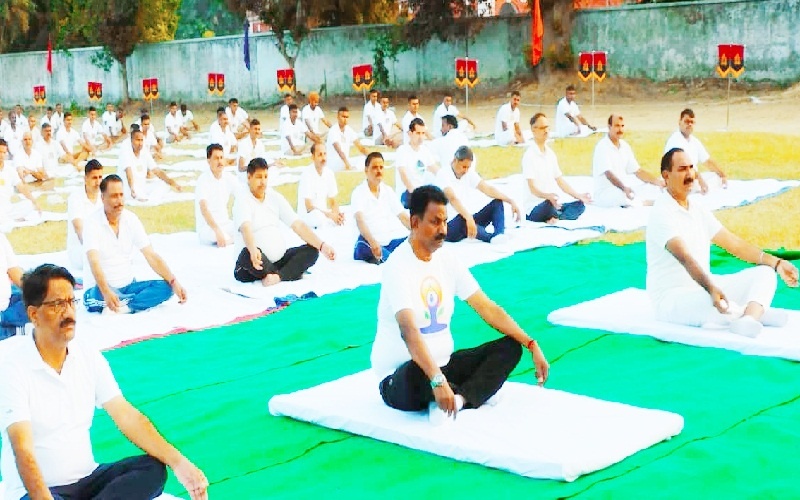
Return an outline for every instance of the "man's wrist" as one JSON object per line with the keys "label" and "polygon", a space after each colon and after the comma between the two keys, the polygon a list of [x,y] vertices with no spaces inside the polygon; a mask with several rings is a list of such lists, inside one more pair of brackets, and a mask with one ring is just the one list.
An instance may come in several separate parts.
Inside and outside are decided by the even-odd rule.
{"label": "man's wrist", "polygon": [[783,261],[783,259],[778,258],[774,266],[774,269],[777,273],[780,265]]}
{"label": "man's wrist", "polygon": [[435,389],[442,386],[447,383],[447,381],[444,375],[440,372],[439,372],[430,379],[430,383],[431,389]]}

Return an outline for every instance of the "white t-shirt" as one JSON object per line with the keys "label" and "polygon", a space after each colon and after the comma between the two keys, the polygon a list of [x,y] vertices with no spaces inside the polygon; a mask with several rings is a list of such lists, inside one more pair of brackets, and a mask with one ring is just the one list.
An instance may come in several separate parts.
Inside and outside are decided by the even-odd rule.
{"label": "white t-shirt", "polygon": [[[495,140],[503,141],[503,136],[513,136],[515,130],[514,125],[520,123],[520,110],[519,106],[512,110],[510,103],[505,103],[500,107],[496,116],[495,135]],[[504,132],[501,124],[505,123],[507,128]]]}
{"label": "white t-shirt", "polygon": [[90,430],[95,410],[122,394],[107,361],[98,351],[73,340],[70,344],[60,375],[44,362],[37,349],[32,335],[9,338],[2,343],[7,355],[1,367],[0,405],[3,409],[0,424],[2,428],[2,451],[0,464],[6,499],[18,499],[25,495],[26,491],[19,474],[7,430],[10,425],[21,422],[30,422],[33,436],[33,452],[45,483],[49,487],[72,484],[92,473],[98,465],[93,456],[90,434]]}
{"label": "white t-shirt", "polygon": [[183,126],[184,120],[180,113],[176,111],[175,116],[170,112],[166,114],[164,121],[165,129],[168,133],[176,136],[180,135],[180,128]]}
{"label": "white t-shirt", "polygon": [[577,127],[570,119],[566,117],[567,113],[574,118],[580,115],[580,111],[576,101],[568,102],[565,96],[558,101],[556,108],[555,129],[556,137],[565,137],[577,132]]}
{"label": "white t-shirt", "polygon": [[669,138],[664,149],[664,153],[674,148],[680,148],[688,155],[693,165],[697,169],[711,157],[699,139],[697,139],[693,134],[687,139],[678,128]]}
{"label": "white t-shirt", "polygon": [[416,151],[409,145],[404,144],[398,148],[395,159],[395,165],[397,169],[395,180],[395,190],[398,195],[408,190],[400,177],[399,171],[402,169],[405,173],[413,187],[412,191],[421,185],[435,184],[435,175],[427,167],[433,165],[437,162],[435,157],[425,144],[420,145]]}
{"label": "white t-shirt", "polygon": [[101,121],[104,128],[107,134],[111,135],[111,129],[117,123],[116,113],[114,112],[105,111],[101,117]]}
{"label": "white t-shirt", "polygon": [[243,223],[250,222],[255,243],[272,263],[281,259],[288,248],[282,234],[281,222],[288,226],[292,225],[298,218],[297,214],[292,210],[287,200],[279,193],[268,187],[263,202],[256,199],[249,190],[241,190],[235,199],[233,210],[234,227],[239,231]]}
{"label": "white t-shirt", "polygon": [[[453,170],[452,166],[445,166],[440,169],[436,177],[436,184],[443,190],[451,188],[456,197],[469,212],[471,214],[477,213],[482,207],[478,207],[478,193],[477,188],[482,179],[475,168],[470,168],[461,178],[457,178]],[[448,222],[459,215],[452,203],[447,203]]]}
{"label": "white t-shirt", "polygon": [[398,216],[405,211],[398,198],[390,187],[382,182],[379,186],[379,191],[377,197],[372,193],[367,182],[363,181],[353,191],[351,195],[351,206],[355,215],[361,214],[366,225],[372,235],[382,247],[386,245],[395,239],[408,236],[408,230],[400,221]]}
{"label": "white t-shirt", "polygon": [[697,198],[690,198],[688,210],[683,208],[667,193],[663,193],[654,203],[649,218],[646,230],[646,245],[647,267],[646,288],[653,301],[657,303],[672,290],[683,288],[695,289],[700,287],[691,277],[684,267],[666,248],[667,241],[680,236],[689,253],[705,273],[710,274],[710,241],[723,227],[712,213]]}
{"label": "white t-shirt", "polygon": [[410,141],[409,132],[410,123],[415,119],[418,118],[424,121],[423,117],[419,113],[415,115],[408,111],[404,115],[401,124],[403,135],[403,144],[409,144]]}
{"label": "white t-shirt", "polygon": [[430,261],[426,262],[416,257],[407,240],[395,250],[382,268],[381,290],[379,299],[377,331],[371,354],[371,366],[381,379],[391,374],[404,363],[412,359],[403,338],[395,316],[399,311],[408,309],[413,312],[415,323],[433,360],[441,367],[447,364],[454,349],[454,343],[450,328],[450,324],[455,304],[454,296],[466,300],[481,288],[466,267],[445,248],[435,251]]}
{"label": "white t-shirt", "polygon": [[272,153],[268,154],[265,147],[264,142],[261,138],[257,138],[254,145],[250,136],[248,135],[238,141],[238,147],[237,170],[240,180],[247,182],[246,181],[246,171],[242,172],[238,171],[238,167],[239,159],[243,159],[245,168],[253,158],[262,158],[266,160],[272,159]]}
{"label": "white t-shirt", "polygon": [[229,105],[225,111],[227,116],[229,120],[229,124],[233,130],[238,130],[239,127],[244,124],[248,121],[248,113],[240,106],[237,108],[236,113],[233,113]]}
{"label": "white t-shirt", "polygon": [[596,200],[611,198],[620,190],[612,184],[605,175],[605,172],[610,171],[621,180],[631,174],[635,174],[640,168],[631,148],[625,140],[619,138],[619,147],[616,147],[606,134],[597,144],[594,151],[592,173],[594,180],[594,191],[593,196]]}
{"label": "white t-shirt", "polygon": [[441,129],[442,119],[445,116],[450,115],[458,118],[460,113],[457,107],[453,105],[446,107],[444,103],[440,103],[434,112],[431,126],[433,130],[433,134],[434,138],[442,137]]}
{"label": "white t-shirt", "polygon": [[310,124],[309,130],[316,134],[320,134],[320,129],[319,125],[321,120],[325,116],[323,111],[320,106],[316,106],[313,110],[308,103],[302,110],[301,117],[304,122],[308,121]]}
{"label": "white t-shirt", "polygon": [[365,104],[363,110],[361,131],[365,130],[370,123],[369,119],[372,119],[373,129],[376,124],[376,118],[381,110],[381,105],[377,102],[373,105],[369,100]]}
{"label": "white t-shirt", "polygon": [[297,205],[297,213],[305,214],[311,211],[306,210],[305,200],[310,198],[314,208],[324,211],[328,211],[328,199],[336,197],[338,193],[338,189],[334,173],[327,165],[323,167],[321,175],[313,164],[306,167],[303,171],[300,178],[298,186]]}
{"label": "white t-shirt", "polygon": [[285,104],[281,106],[279,114],[279,129],[281,128],[284,121],[288,121],[290,119],[289,106]]}
{"label": "white t-shirt", "polygon": [[281,128],[280,132],[281,140],[281,151],[283,154],[287,154],[291,153],[291,147],[286,137],[289,137],[293,146],[298,147],[304,144],[305,135],[308,129],[302,119],[298,117],[293,124],[291,119],[287,119],[281,123]]}
{"label": "white t-shirt", "polygon": [[36,147],[42,157],[42,163],[45,169],[50,173],[58,166],[58,159],[63,155],[63,151],[61,147],[58,143],[52,136],[49,142],[44,141],[44,139],[40,139],[36,144]]}
{"label": "white t-shirt", "polygon": [[558,185],[556,180],[563,175],[559,167],[555,152],[546,144],[545,151],[541,151],[538,145],[534,143],[524,154],[522,160],[522,167],[523,177],[526,181],[523,189],[525,194],[524,200],[525,214],[529,213],[531,209],[539,204],[544,200],[532,194],[527,181],[532,180],[536,189],[545,193],[555,193],[561,201],[566,201],[567,196]]}
{"label": "white t-shirt", "polygon": [[158,168],[149,150],[143,146],[138,156],[135,155],[131,146],[124,147],[119,159],[118,174],[122,179],[126,197],[130,195],[131,187],[128,182],[128,178],[126,170],[130,167],[133,183],[133,190],[142,190],[147,182],[147,172]]}
{"label": "white t-shirt", "polygon": [[80,143],[81,138],[78,132],[73,128],[67,131],[66,127],[62,127],[57,134],[56,138],[58,142],[62,147],[66,153],[73,154],[76,146]]}
{"label": "white t-shirt", "polygon": [[182,123],[189,123],[193,121],[194,120],[193,113],[189,110],[187,109],[185,113],[182,113],[179,109],[178,113],[182,118]]}
{"label": "white t-shirt", "polygon": [[15,155],[14,164],[17,169],[40,170],[43,168],[43,160],[41,155],[35,148],[31,148],[30,154],[27,154],[24,150],[24,148],[20,148]]}
{"label": "white t-shirt", "polygon": [[152,120],[151,123],[146,132],[142,132],[144,133],[144,146],[148,149],[158,146],[158,139],[155,128],[152,124]]}
{"label": "white t-shirt", "polygon": [[218,121],[214,121],[210,127],[210,144],[220,144],[223,148],[223,152],[225,156],[229,156],[231,150],[234,145],[237,145],[237,140],[229,124],[224,132]]}
{"label": "white t-shirt", "polygon": [[397,122],[397,118],[394,112],[391,108],[387,108],[385,111],[378,109],[373,116],[373,138],[377,138],[382,133],[378,125],[380,124],[383,129],[383,133],[391,137],[394,126]]}
{"label": "white t-shirt", "polygon": [[[88,215],[84,220],[83,238],[85,253],[96,249],[99,254],[99,262],[108,284],[113,288],[121,288],[133,282],[134,278],[132,266],[132,261],[135,250],[141,250],[151,245],[149,239],[141,222],[134,213],[124,208],[119,220],[118,236],[110,226],[104,210],[98,210]],[[92,272],[85,272],[84,277],[84,288],[88,289],[96,285],[95,278]],[[90,265],[85,257],[83,269],[90,270]]]}
{"label": "white t-shirt", "polygon": [[[21,183],[21,180],[16,169],[11,161],[6,160],[3,165],[0,165],[0,210],[4,209],[8,210],[11,201],[11,197],[14,195],[16,187]],[[0,217],[4,216],[6,214],[1,214]]]}
{"label": "white t-shirt", "polygon": [[[460,146],[469,146],[469,140],[461,129],[451,129],[447,134],[439,137],[432,142],[430,148],[436,152],[440,166],[444,167],[450,165],[454,159],[455,153]],[[473,162],[473,167],[475,166],[475,162]]]}
{"label": "white t-shirt", "polygon": [[81,131],[84,137],[90,144],[94,144],[97,140],[98,137],[102,137],[105,133],[104,128],[100,121],[96,120],[93,123],[90,119],[86,119],[83,124]]}
{"label": "white t-shirt", "polygon": [[8,275],[8,270],[19,266],[16,256],[10,243],[4,233],[0,232],[0,311],[4,311],[8,307],[12,292],[11,287],[12,283]]}
{"label": "white t-shirt", "polygon": [[64,118],[63,113],[54,112],[50,119],[50,123],[56,134],[63,126],[64,122]]}
{"label": "white t-shirt", "polygon": [[333,145],[338,143],[343,153],[349,160],[351,147],[358,138],[358,134],[347,124],[344,130],[341,130],[337,122],[328,132],[326,143],[327,151],[327,167],[333,171],[341,171],[345,166],[344,162],[335,149]]}
{"label": "white t-shirt", "polygon": [[87,196],[83,186],[74,190],[68,200],[67,214],[68,218],[67,227],[67,248],[81,248],[81,243],[75,230],[73,223],[74,220],[78,219],[83,221],[85,218],[103,207],[102,200],[99,192],[96,199],[93,203]]}
{"label": "white t-shirt", "polygon": [[223,171],[221,176],[218,180],[210,171],[205,171],[198,178],[195,191],[195,208],[196,230],[199,234],[203,231],[211,231],[210,227],[203,216],[200,207],[200,202],[205,199],[207,208],[211,213],[212,217],[219,227],[231,219],[228,213],[228,205],[231,197],[236,193],[238,186],[236,179],[232,174]]}

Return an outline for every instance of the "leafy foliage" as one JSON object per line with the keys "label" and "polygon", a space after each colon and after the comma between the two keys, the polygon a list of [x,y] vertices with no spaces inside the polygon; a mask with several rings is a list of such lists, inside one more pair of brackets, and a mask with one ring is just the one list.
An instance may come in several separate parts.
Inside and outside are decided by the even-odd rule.
{"label": "leafy foliage", "polygon": [[437,38],[443,42],[451,41],[455,39],[474,36],[481,27],[474,22],[467,24],[456,22],[467,17],[474,17],[478,12],[486,9],[490,5],[490,0],[408,0],[408,15],[413,17],[404,30],[404,40],[411,46],[417,47],[422,45],[433,38]]}
{"label": "leafy foliage", "polygon": [[370,37],[373,44],[373,77],[377,86],[381,88],[386,88],[390,86],[389,72],[387,64],[390,62],[396,62],[399,54],[406,51],[411,47],[403,41],[399,28],[401,27],[396,25],[395,29],[388,32],[381,32]]}
{"label": "leafy foliage", "polygon": [[2,0],[0,3],[0,53],[5,52],[8,47],[28,33],[30,26],[31,15],[34,13],[35,5],[32,0]]}

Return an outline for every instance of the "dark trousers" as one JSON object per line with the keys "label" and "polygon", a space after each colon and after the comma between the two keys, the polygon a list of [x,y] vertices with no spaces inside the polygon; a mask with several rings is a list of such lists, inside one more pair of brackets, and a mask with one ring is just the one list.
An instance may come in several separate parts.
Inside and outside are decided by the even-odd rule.
{"label": "dark trousers", "polygon": [[[465,408],[478,408],[500,389],[520,360],[522,353],[522,346],[512,338],[504,337],[470,349],[459,350],[453,353],[448,364],[441,368],[452,390],[465,399]],[[379,389],[384,402],[390,407],[404,411],[419,411],[427,408],[434,398],[429,379],[418,365],[413,361],[408,361],[399,367],[395,372],[380,382]]]}
{"label": "dark trousers", "polygon": [[[477,239],[488,243],[493,237],[504,233],[505,221],[505,216],[503,202],[497,199],[494,199],[477,213],[473,215],[477,228]],[[446,241],[451,242],[455,242],[460,241],[467,237],[467,228],[466,221],[463,216],[458,215],[448,223],[448,227]],[[494,228],[494,233],[488,233],[485,229],[490,223]]]}
{"label": "dark trousers", "polygon": [[[49,488],[55,500],[150,500],[162,494],[167,478],[166,466],[162,462],[148,455],[127,458],[111,464],[101,464],[88,476],[73,484]],[[26,494],[21,500],[29,500],[30,496]]]}
{"label": "dark trousers", "polygon": [[579,200],[563,204],[560,210],[556,209],[550,200],[546,200],[533,208],[526,218],[530,221],[535,222],[546,222],[554,218],[561,220],[576,220],[585,212],[585,206],[583,202]]}
{"label": "dark trousers", "polygon": [[16,285],[12,285],[12,292],[7,307],[0,314],[0,340],[10,337],[22,332],[25,325],[29,320],[25,306],[22,297],[21,291]]}
{"label": "dark trousers", "polygon": [[261,253],[262,269],[258,270],[253,267],[249,250],[245,247],[241,252],[237,260],[234,272],[234,276],[238,281],[247,283],[261,280],[269,274],[278,274],[282,281],[292,281],[299,280],[305,271],[311,267],[318,260],[319,252],[316,248],[306,244],[301,246],[287,249],[282,258],[275,262],[269,261],[263,252]]}
{"label": "dark trousers", "polygon": [[368,242],[364,238],[363,236],[359,235],[354,250],[353,260],[362,260],[372,264],[380,264],[386,261],[391,253],[403,242],[408,238],[406,237],[398,238],[391,241],[386,245],[381,247],[382,249],[382,256],[380,260],[376,259]]}

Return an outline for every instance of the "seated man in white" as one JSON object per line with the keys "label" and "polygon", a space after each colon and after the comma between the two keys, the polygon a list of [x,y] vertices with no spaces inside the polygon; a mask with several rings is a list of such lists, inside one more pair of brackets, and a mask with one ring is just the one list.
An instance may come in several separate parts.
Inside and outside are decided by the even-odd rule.
{"label": "seated man in white", "polygon": [[[75,279],[65,268],[46,263],[25,275],[23,293],[27,311],[35,328],[33,334],[6,341],[8,354],[0,371],[0,405],[3,409],[0,425],[2,429],[2,476],[6,499],[98,499],[107,498],[150,499],[161,495],[167,479],[166,465],[171,468],[192,499],[206,498],[208,481],[201,471],[162,437],[150,420],[125,399],[106,360],[100,352],[75,339],[76,319]],[[146,454],[98,465],[93,455],[90,431],[96,407],[104,409],[124,436]]]}
{"label": "seated man in white", "polygon": [[323,110],[319,105],[320,97],[318,93],[311,91],[308,97],[309,102],[302,110],[302,119],[305,124],[307,129],[311,133],[313,142],[322,142],[324,135],[319,123],[324,124],[329,130],[332,125],[325,117]]}
{"label": "seated man in white", "polygon": [[247,185],[247,166],[253,158],[260,157],[265,159],[273,166],[283,165],[280,161],[272,161],[277,155],[275,151],[267,151],[263,140],[261,136],[261,124],[259,120],[254,118],[250,121],[249,126],[248,135],[238,141],[238,157],[237,161],[238,165],[237,172],[237,176],[241,183]]}
{"label": "seated man in white", "polygon": [[458,120],[461,119],[466,121],[474,130],[475,124],[470,118],[465,115],[461,114],[459,109],[453,104],[453,97],[452,93],[447,93],[444,97],[442,103],[440,103],[434,111],[432,123],[433,133],[434,138],[438,138],[442,136],[443,131],[438,126],[444,117],[449,115],[455,117],[456,121],[456,128],[458,128]]}
{"label": "seated man in white", "polygon": [[[698,199],[689,197],[697,175],[689,155],[677,148],[667,152],[661,160],[661,172],[666,184],[666,192],[654,204],[646,230],[647,273],[646,286],[659,320],[699,327],[709,324],[729,324],[730,332],[754,338],[761,332],[763,326],[783,326],[789,319],[784,311],[770,308],[777,284],[776,273],[791,287],[798,287],[798,269],[791,263],[764,252],[759,248],[743,240],[722,226],[710,210],[702,206]],[[759,265],[732,274],[722,275],[712,274],[710,268],[710,246],[712,242],[741,260]]]}
{"label": "seated man in white", "polygon": [[[643,205],[651,205],[653,201],[658,195],[655,188],[664,188],[664,181],[641,169],[628,143],[622,139],[625,126],[623,116],[613,114],[608,119],[609,133],[596,144],[593,156],[592,174],[594,181],[593,204],[602,207],[624,207],[631,206],[633,201]],[[638,178],[639,184],[635,191],[631,186],[634,181],[631,176]],[[651,188],[646,185],[656,186]]]}
{"label": "seated man in white", "polygon": [[588,131],[596,132],[596,127],[592,126],[581,113],[576,101],[576,87],[571,84],[566,87],[565,94],[557,103],[556,108],[556,124],[555,137],[566,137],[576,135],[580,135]]}
{"label": "seated man in white", "polygon": [[35,116],[31,114],[27,119],[28,127],[28,131],[31,132],[34,144],[41,138],[41,129],[37,125],[37,120]]}
{"label": "seated man in white", "polygon": [[434,183],[436,174],[440,168],[436,158],[424,142],[427,132],[423,120],[416,118],[409,123],[409,143],[401,145],[398,149],[395,161],[396,172],[395,177],[395,189],[403,206],[407,208],[407,200],[411,193],[420,186]]}
{"label": "seated man in white", "polygon": [[55,172],[58,167],[59,159],[62,155],[63,151],[57,141],[53,136],[53,129],[51,125],[47,123],[42,125],[41,136],[40,140],[34,145],[42,158],[42,162],[45,172],[51,173]]}
{"label": "seated man in white", "polygon": [[340,107],[337,113],[337,124],[329,129],[327,137],[327,148],[330,153],[330,159],[328,166],[332,171],[351,170],[355,169],[350,162],[350,150],[352,146],[356,147],[362,155],[368,154],[366,148],[362,145],[357,133],[348,125],[349,115],[349,110],[345,107]]}
{"label": "seated man in white", "polygon": [[[281,123],[280,127],[281,147],[281,153],[285,155],[301,155],[314,143],[313,139],[313,135],[308,129],[303,121],[299,116],[299,110],[296,104],[291,104],[289,107],[289,118]],[[310,139],[308,143],[304,142],[306,138]]]}
{"label": "seated man in white", "polygon": [[[122,180],[118,175],[110,174],[101,181],[100,188],[103,207],[84,218],[83,239],[86,261],[83,267],[91,272],[84,272],[84,304],[89,312],[102,312],[106,310],[116,313],[136,313],[159,305],[175,294],[181,304],[187,300],[186,292],[166,263],[153,248],[141,222],[135,214],[124,208],[125,198]],[[136,281],[132,265],[133,253],[136,249],[142,253],[151,269],[163,279],[158,280]]]}
{"label": "seated man in white", "polygon": [[498,145],[503,146],[513,144],[522,144],[524,141],[520,126],[520,93],[517,91],[512,91],[510,101],[502,105],[497,112],[495,126],[494,139]]}
{"label": "seated man in white", "polygon": [[[419,111],[420,101],[416,95],[412,95],[408,97],[408,109],[403,117],[400,125],[404,135],[403,138],[403,144],[409,144],[410,140],[410,125],[413,120],[418,119],[425,125],[424,119]],[[432,141],[433,137],[426,127],[425,132],[425,138]]]}
{"label": "seated man in white", "polygon": [[8,124],[2,134],[2,138],[6,140],[8,147],[8,153],[11,159],[13,159],[17,152],[22,146],[22,136],[27,130],[27,122],[23,126],[23,122],[16,117],[15,111],[11,110],[8,115]]}
{"label": "seated man in white", "polygon": [[101,117],[101,122],[107,133],[111,136],[109,130],[116,120],[116,115],[115,106],[111,103],[107,103],[106,108]]}
{"label": "seated man in white", "polygon": [[79,162],[85,161],[88,157],[90,153],[90,149],[86,141],[82,139],[78,131],[74,129],[73,124],[74,118],[70,111],[64,114],[64,121],[62,126],[56,135],[56,139],[62,149],[60,160],[63,163],[70,163],[78,170],[80,169]]}
{"label": "seated man in white", "polygon": [[438,162],[441,166],[449,164],[453,157],[456,150],[463,146],[469,146],[469,140],[460,128],[458,128],[458,123],[456,117],[451,115],[446,115],[441,118],[440,122],[434,122],[440,124],[441,130],[438,138],[431,142],[429,148],[438,155]]}
{"label": "seated man in white", "polygon": [[[549,136],[549,121],[543,113],[536,113],[530,121],[533,134],[534,144],[529,147],[523,156],[522,163],[523,176],[527,183],[527,188],[525,192],[525,211],[527,220],[535,222],[542,222],[553,223],[558,220],[576,220],[585,210],[585,204],[591,202],[591,196],[587,193],[578,193],[564,180],[554,151],[546,144]],[[575,201],[566,201],[568,196]]]}
{"label": "seated man in white", "polygon": [[366,180],[354,189],[351,196],[351,206],[354,212],[359,234],[354,250],[353,260],[362,260],[372,264],[382,264],[400,244],[407,239],[410,226],[410,220],[407,212],[401,204],[391,188],[383,182],[384,159],[380,152],[372,152],[367,157],[365,163]]}
{"label": "seated man in white", "polygon": [[180,113],[182,121],[184,125],[187,129],[191,126],[192,130],[199,131],[199,125],[195,122],[193,112],[187,108],[189,107],[185,104],[180,104]]}
{"label": "seated man in white", "polygon": [[375,118],[380,110],[380,105],[379,101],[380,93],[377,89],[371,89],[369,93],[369,97],[363,109],[361,130],[366,138],[372,137],[376,126],[376,122]]}
{"label": "seated man in white", "polygon": [[0,341],[20,333],[29,321],[25,308],[21,292],[23,273],[13,249],[5,234],[0,231]]}
{"label": "seated man in white", "polygon": [[[679,120],[679,128],[670,136],[665,145],[664,152],[677,148],[681,149],[688,154],[695,168],[698,173],[701,165],[705,165],[719,178],[715,181],[724,188],[727,187],[727,177],[725,173],[707,151],[700,140],[693,133],[695,122],[695,114],[692,109],[687,108],[681,112]],[[704,175],[698,175],[696,187],[704,194],[708,192],[709,186],[707,181]]]}
{"label": "seated man in white", "polygon": [[67,213],[67,254],[74,269],[82,271],[85,253],[83,245],[83,231],[85,218],[103,207],[100,192],[100,184],[103,178],[103,167],[96,159],[92,159],[85,165],[84,186],[73,191],[68,200]]}
{"label": "seated man in white", "polygon": [[283,122],[289,119],[289,107],[294,103],[294,99],[291,93],[287,93],[283,95],[284,103],[281,107],[279,113],[279,118],[278,129],[280,130],[282,126]]}
{"label": "seated man in white", "polygon": [[[516,221],[520,221],[521,213],[514,201],[494,187],[485,182],[472,166],[474,155],[469,147],[463,146],[456,151],[450,165],[442,167],[437,174],[436,183],[444,192],[450,202],[447,208],[447,241],[456,242],[468,238],[488,242],[504,233],[505,229],[505,217],[504,202],[510,204]],[[476,207],[474,201],[479,191],[493,200],[481,208]],[[493,225],[493,232],[487,232],[487,226]]]}
{"label": "seated man in white", "polygon": [[[243,247],[238,257],[234,271],[234,276],[238,281],[247,283],[259,281],[265,286],[270,286],[283,281],[295,281],[301,279],[303,275],[316,261],[320,253],[330,260],[335,258],[334,249],[321,240],[306,224],[301,221],[283,196],[268,186],[267,162],[262,158],[254,158],[248,166],[248,190],[239,190],[233,206],[234,225],[240,233]],[[292,229],[306,244],[288,249],[282,234],[281,223]]]}
{"label": "seated man in white", "polygon": [[116,144],[125,140],[128,136],[128,128],[123,124],[124,112],[122,108],[117,108],[114,121],[109,125],[108,130],[109,136],[113,144]]}
{"label": "seated man in white", "polygon": [[376,146],[384,145],[393,148],[397,148],[402,142],[402,130],[394,112],[389,106],[390,102],[388,96],[381,96],[380,101],[380,109],[373,114],[373,133],[372,137]]}
{"label": "seated man in white", "polygon": [[218,144],[212,144],[206,147],[209,170],[201,174],[198,179],[195,191],[195,208],[196,230],[201,243],[223,247],[233,243],[234,235],[234,228],[232,220],[228,213],[229,202],[236,192],[238,188],[235,176],[231,173],[224,171],[222,146]]}
{"label": "seated man in white", "polygon": [[84,140],[88,147],[91,154],[96,154],[98,149],[103,150],[110,148],[112,145],[111,140],[101,122],[97,117],[96,109],[93,106],[88,109],[88,116],[82,126],[81,133]]}
{"label": "seated man in white", "polygon": [[152,124],[151,117],[147,114],[142,114],[140,120],[140,129],[144,136],[144,146],[150,153],[154,159],[163,160],[163,141],[157,134],[155,128]]}
{"label": "seated man in white", "polygon": [[236,163],[236,158],[238,151],[238,142],[234,133],[230,126],[228,116],[224,108],[221,107],[217,109],[217,120],[212,123],[210,127],[210,143],[215,144],[220,144],[223,148],[225,166],[234,166]]}
{"label": "seated man in white", "polygon": [[52,116],[49,121],[54,130],[54,135],[57,135],[63,126],[65,117],[62,104],[57,102]]}
{"label": "seated man in white", "polygon": [[27,183],[42,182],[50,179],[44,167],[42,156],[33,146],[33,137],[30,131],[23,133],[22,143],[22,147],[17,153],[14,162],[21,180]]}
{"label": "seated man in white", "polygon": [[234,98],[228,100],[228,105],[225,110],[231,128],[237,140],[241,139],[247,135],[249,126],[249,117],[247,112],[242,108],[239,105],[238,99]]}
{"label": "seated man in white", "polygon": [[311,149],[313,163],[304,169],[299,180],[297,195],[297,212],[301,220],[314,229],[328,226],[344,224],[345,218],[336,200],[338,189],[334,173],[327,165],[327,153],[325,144],[312,144]]}
{"label": "seated man in white", "polygon": [[179,113],[177,103],[173,101],[170,103],[169,110],[164,120],[165,130],[167,135],[166,139],[168,143],[176,143],[189,138],[189,134],[188,130],[184,124],[183,116]]}
{"label": "seated man in white", "polygon": [[[538,385],[543,385],[549,376],[549,365],[538,344],[499,306],[484,293],[468,269],[445,248],[441,248],[446,235],[447,199],[443,192],[434,186],[424,186],[414,191],[409,202],[411,233],[407,241],[399,246],[383,267],[378,312],[377,331],[371,354],[371,366],[380,379],[379,392],[387,406],[403,411],[419,411],[428,409],[432,423],[440,423],[445,415],[455,417],[458,411],[480,407],[500,389],[521,358],[524,345],[531,356]],[[456,296],[467,302],[487,324],[501,333],[503,337],[469,349],[455,351],[451,325]]]}
{"label": "seated man in white", "polygon": [[130,143],[123,144],[119,159],[118,174],[123,180],[126,197],[139,201],[158,201],[166,195],[170,187],[178,192],[182,191],[182,187],[157,166],[149,151],[145,146],[144,135],[141,130],[134,130],[131,134]]}
{"label": "seated man in white", "polygon": [[[13,165],[11,161],[7,160],[8,145],[4,139],[0,139],[0,224],[6,225],[25,218],[32,214],[34,210],[38,211],[41,215],[41,209],[36,200],[32,195],[28,186],[21,181],[19,174]],[[16,191],[26,199],[16,202],[12,202],[12,197]]]}

